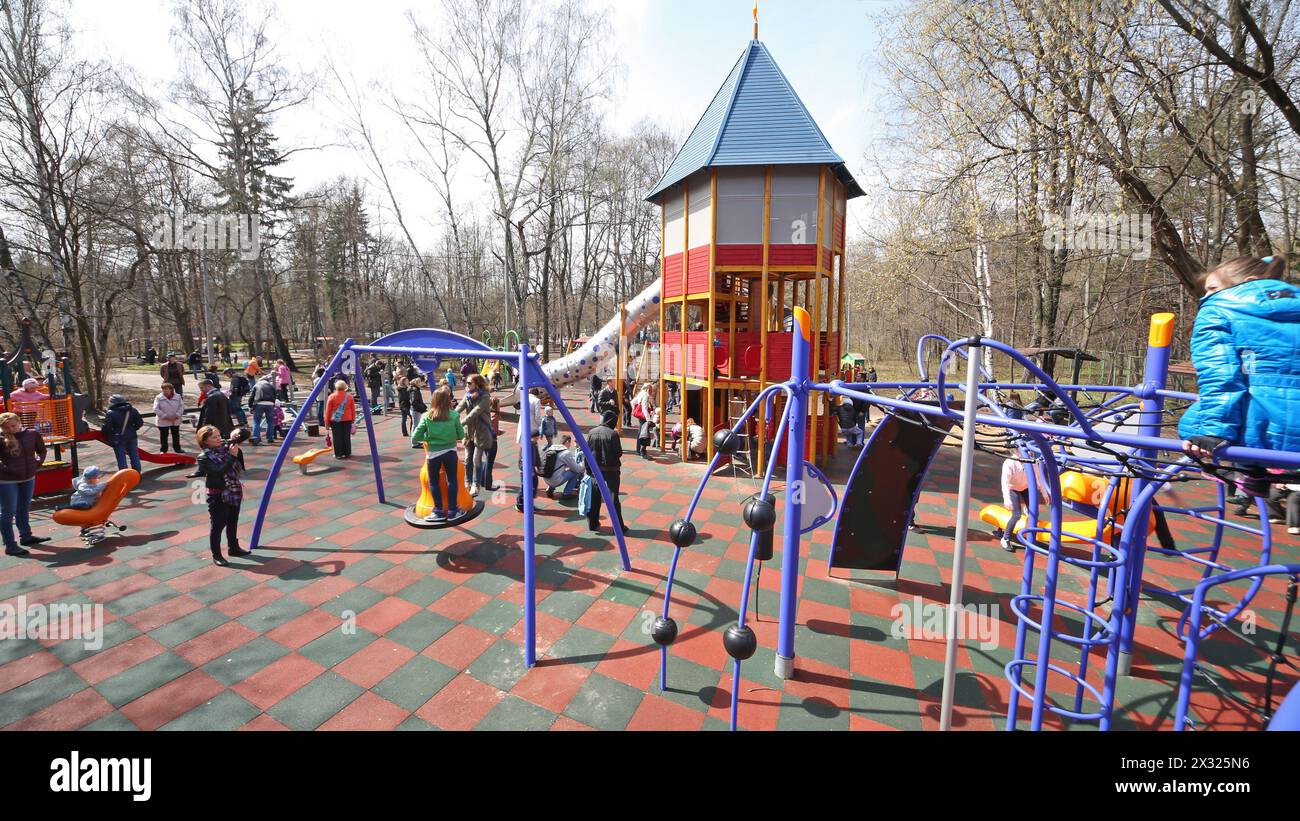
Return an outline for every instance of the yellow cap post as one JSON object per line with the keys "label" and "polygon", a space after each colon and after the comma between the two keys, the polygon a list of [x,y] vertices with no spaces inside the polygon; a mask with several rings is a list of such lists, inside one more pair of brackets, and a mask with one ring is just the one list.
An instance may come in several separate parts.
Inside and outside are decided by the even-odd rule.
{"label": "yellow cap post", "polygon": [[1155,314],[1151,317],[1148,344],[1153,347],[1164,348],[1171,344],[1176,316],[1174,313],[1163,312]]}
{"label": "yellow cap post", "polygon": [[793,319],[805,341],[810,341],[810,335],[811,321],[810,316],[805,308],[797,306],[793,308]]}

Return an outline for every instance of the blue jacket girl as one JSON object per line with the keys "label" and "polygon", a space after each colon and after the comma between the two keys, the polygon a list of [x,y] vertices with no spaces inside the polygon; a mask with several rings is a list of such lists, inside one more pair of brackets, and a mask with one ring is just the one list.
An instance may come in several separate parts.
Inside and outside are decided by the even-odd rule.
{"label": "blue jacket girl", "polygon": [[1204,458],[1226,445],[1300,452],[1300,289],[1281,280],[1287,261],[1279,255],[1258,259],[1241,256],[1212,270],[1205,278],[1206,295],[1201,301],[1191,340],[1191,353],[1198,380],[1199,399],[1184,415],[1178,428],[1188,452]]}

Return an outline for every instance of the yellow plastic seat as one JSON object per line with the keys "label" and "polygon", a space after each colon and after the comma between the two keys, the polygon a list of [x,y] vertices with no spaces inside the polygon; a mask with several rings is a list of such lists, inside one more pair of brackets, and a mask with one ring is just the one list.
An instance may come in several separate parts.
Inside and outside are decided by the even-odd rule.
{"label": "yellow plastic seat", "polygon": [[[1092,539],[1097,539],[1108,542],[1113,534],[1113,526],[1107,522],[1098,535],[1096,521],[1091,519],[1083,520],[1063,520],[1061,532],[1063,543],[1090,544]],[[981,509],[979,516],[982,521],[1004,531],[1011,516],[1010,510],[1001,505],[991,504]],[[1029,521],[1028,515],[1022,515],[1012,535],[1019,532]],[[1039,543],[1046,544],[1050,542],[1050,533],[1041,531],[1036,538]],[[1045,531],[1050,530],[1051,522],[1040,520],[1038,526]]]}

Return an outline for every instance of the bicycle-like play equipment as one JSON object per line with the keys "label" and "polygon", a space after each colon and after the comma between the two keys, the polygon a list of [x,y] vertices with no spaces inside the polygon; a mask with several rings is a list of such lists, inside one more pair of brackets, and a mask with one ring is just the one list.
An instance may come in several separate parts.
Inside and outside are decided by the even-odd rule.
{"label": "bicycle-like play equipment", "polygon": [[[348,338],[327,366],[326,373],[335,373],[351,364],[354,373],[357,354],[410,355],[423,372],[434,373],[443,359],[490,359],[510,363],[518,376],[519,396],[525,396],[533,389],[546,391],[573,434],[610,515],[624,570],[631,570],[631,565],[620,520],[609,489],[584,436],[556,388],[544,374],[537,356],[523,343],[514,351],[498,351],[469,337],[448,330],[420,328],[400,331],[382,337],[367,345],[361,345]],[[527,484],[522,495],[523,507],[525,662],[530,667],[536,663],[536,606],[534,492],[533,448],[525,446],[522,450],[522,474]],[[270,468],[253,527],[250,548],[259,548],[262,529],[281,467],[290,454],[295,438],[307,415],[296,414]],[[386,496],[371,411],[364,380],[356,379],[355,388],[365,423],[378,501],[385,504]],[[523,401],[519,404],[520,430],[532,430],[530,402]],[[326,380],[319,380],[302,404],[310,408],[321,393]]]}
{"label": "bicycle-like play equipment", "polygon": [[[1059,384],[1024,354],[998,341],[976,337],[953,341],[931,334],[918,343],[919,381],[854,384],[810,380],[810,317],[796,307],[792,378],[762,390],[732,427],[714,434],[715,454],[683,516],[668,528],[675,548],[665,587],[663,609],[651,632],[661,651],[659,688],[667,687],[669,648],[679,634],[672,613],[672,590],[679,559],[699,535],[691,520],[703,491],[720,461],[739,447],[748,419],[762,408],[765,422],[771,421],[777,396],[783,397],[773,454],[787,441],[782,511],[770,491],[777,459],[769,460],[758,492],[743,504],[742,515],[752,534],[736,622],[726,629],[722,643],[732,660],[731,729],[737,726],[741,664],[755,653],[758,639],[746,622],[755,564],[774,557],[773,536],[779,518],[783,545],[775,673],[785,680],[795,675],[795,636],[801,536],[835,518],[829,567],[897,571],[921,484],[940,443],[959,425],[962,442],[940,726],[949,729],[953,704],[975,449],[1024,461],[1029,488],[1028,521],[1012,535],[1025,554],[1020,590],[1010,603],[1017,622],[1013,656],[1004,669],[1011,686],[1006,727],[1017,728],[1022,698],[1029,707],[1029,729],[1040,730],[1048,713],[1110,729],[1119,678],[1130,671],[1140,593],[1171,599],[1183,610],[1176,629],[1186,648],[1175,708],[1175,730],[1189,726],[1188,705],[1196,671],[1216,680],[1196,662],[1200,640],[1225,627],[1247,607],[1268,575],[1288,575],[1287,608],[1270,663],[1261,718],[1300,729],[1300,710],[1283,710],[1273,717],[1273,677],[1279,663],[1300,671],[1285,655],[1300,564],[1273,564],[1266,482],[1298,482],[1280,472],[1300,470],[1300,453],[1229,446],[1216,455],[1236,467],[1200,463],[1182,455],[1181,441],[1162,436],[1170,403],[1195,401],[1197,395],[1166,390],[1174,314],[1152,316],[1143,382],[1133,387]],[[883,408],[887,415],[859,454],[841,502],[806,522],[806,483],[822,481],[804,455],[809,396],[816,391],[861,400]],[[1187,516],[1215,526],[1209,544],[1174,549],[1147,545],[1154,516]],[[1203,571],[1194,585],[1170,590],[1142,581],[1147,552],[1185,560]],[[1217,503],[1191,507],[1159,504],[1156,494],[1173,483],[1200,478],[1203,473],[1219,480]],[[1224,535],[1230,529],[1259,539],[1256,564],[1235,569],[1219,561]],[[1228,520],[1226,483],[1235,480],[1259,505],[1258,527]],[[1034,391],[1050,403],[1054,418],[1019,418],[1001,398],[1003,391]],[[985,350],[1005,356],[1030,376],[1026,382],[996,383],[981,363]],[[1057,587],[1064,571],[1086,574],[1088,592],[1083,605],[1061,599]],[[1225,608],[1205,603],[1211,589],[1235,582],[1248,582],[1246,592]],[[1066,678],[1074,698],[1064,705],[1048,698],[1048,675]],[[927,343],[943,345],[939,368],[930,380],[923,355]],[[947,368],[964,357],[968,363],[965,384],[949,383]],[[955,407],[956,392],[964,394],[964,408]],[[897,398],[880,395],[881,389],[901,392]],[[1067,510],[1085,516],[1067,523]],[[1057,625],[1074,618],[1075,628]]]}

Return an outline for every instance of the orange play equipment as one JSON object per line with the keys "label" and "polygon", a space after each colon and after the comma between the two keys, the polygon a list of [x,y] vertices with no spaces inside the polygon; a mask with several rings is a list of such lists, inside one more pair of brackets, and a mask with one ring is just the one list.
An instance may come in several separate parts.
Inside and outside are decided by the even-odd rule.
{"label": "orange play equipment", "polygon": [[[423,519],[434,510],[434,501],[428,473],[428,463],[427,458],[421,466],[419,476],[421,492],[415,504],[406,509],[405,521],[412,526],[423,528],[435,528],[462,523],[476,517],[480,514],[484,506],[483,502],[475,500],[470,494],[465,482],[464,465],[458,458],[456,462],[456,505],[462,514],[455,518],[450,518],[444,522],[427,522]],[[445,474],[440,471],[438,475],[441,498],[445,500],[450,498],[446,484]]]}
{"label": "orange play equipment", "polygon": [[[137,486],[140,481],[140,473],[133,469],[128,468],[119,470],[108,479],[97,503],[92,507],[84,510],[68,508],[57,510],[52,514],[53,521],[62,525],[79,527],[82,540],[88,545],[94,545],[110,535],[119,535],[126,527],[112,523],[109,519],[128,492]],[[112,534],[106,532],[108,528],[114,529]]]}
{"label": "orange play equipment", "polygon": [[[1109,515],[1099,534],[1096,519],[1062,520],[1062,542],[1067,543],[1087,543],[1093,539],[1108,541],[1116,534],[1115,527],[1122,526],[1131,495],[1131,479],[1123,478],[1111,496],[1107,505]],[[1063,471],[1059,477],[1063,496],[1066,500],[1095,507],[1099,507],[1110,481],[1108,477],[1086,474],[1075,471]],[[1010,511],[1002,505],[990,504],[981,509],[979,516],[985,523],[1004,531],[1010,518]],[[1039,532],[1036,540],[1045,544],[1050,540],[1048,532]],[[1028,515],[1022,517],[1015,530],[1017,534],[1028,522]],[[1038,527],[1045,531],[1050,530],[1050,521],[1040,521]],[[1154,527],[1154,513],[1151,523]]]}

